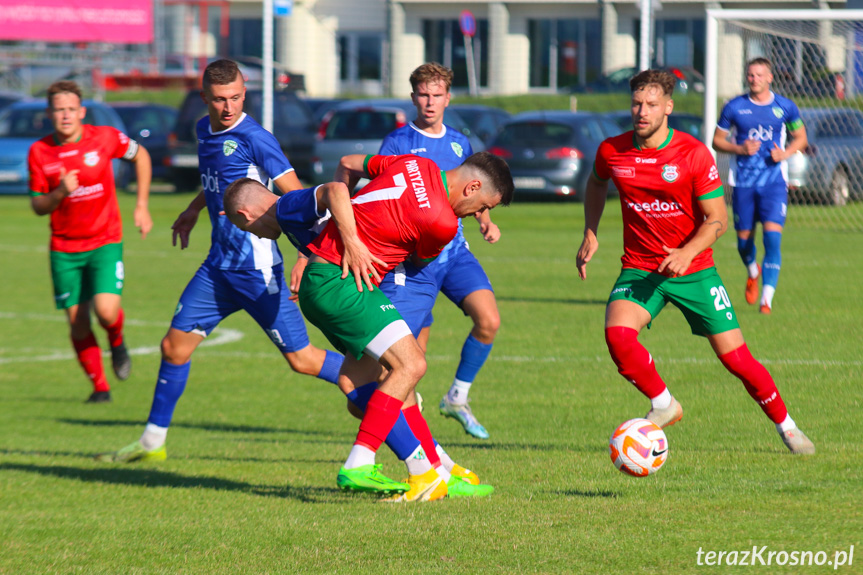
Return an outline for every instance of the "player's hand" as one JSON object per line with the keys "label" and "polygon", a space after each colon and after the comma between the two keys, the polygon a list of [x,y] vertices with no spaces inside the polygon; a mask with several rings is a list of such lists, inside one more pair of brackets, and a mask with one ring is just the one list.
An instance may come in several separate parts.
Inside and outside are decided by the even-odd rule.
{"label": "player's hand", "polygon": [[780,148],[776,142],[774,142],[774,147],[771,151],[771,157],[774,162],[779,163],[785,160],[787,156],[784,149]]}
{"label": "player's hand", "polygon": [[670,248],[663,245],[663,249],[669,254],[663,261],[657,269],[658,273],[671,277],[678,277],[684,274],[690,267],[694,255],[690,255],[685,249],[677,248]]}
{"label": "player's hand", "polygon": [[171,227],[173,231],[172,234],[172,245],[176,247],[178,236],[180,239],[180,244],[181,250],[188,247],[190,234],[196,223],[198,218],[199,212],[188,209],[181,213]]}
{"label": "player's hand", "polygon": [[134,213],[134,224],[139,229],[142,239],[145,239],[147,235],[151,230],[153,226],[152,218],[147,207],[143,206],[136,206]]}
{"label": "player's hand", "polygon": [[354,275],[358,291],[362,292],[364,283],[372,292],[374,283],[371,278],[373,277],[375,282],[379,283],[381,278],[373,263],[385,266],[385,262],[372,254],[364,243],[357,238],[353,240],[344,242],[345,249],[342,258],[342,279],[346,278],[350,272]]}
{"label": "player's hand", "polygon": [[757,153],[761,146],[761,141],[757,139],[747,139],[743,144],[744,155],[753,155]]}
{"label": "player's hand", "polygon": [[61,166],[60,179],[60,192],[63,198],[67,197],[75,190],[79,187],[79,182],[78,175],[81,171],[77,169],[66,172],[65,168]]}
{"label": "player's hand", "polygon": [[480,231],[483,237],[487,242],[491,244],[496,243],[500,239],[501,233],[499,227],[493,222],[490,221],[485,223],[481,222],[479,223]]}
{"label": "player's hand", "polygon": [[586,269],[587,264],[598,249],[598,240],[593,232],[588,231],[585,236],[577,254],[577,268],[579,276],[582,280],[585,280],[587,276]]}
{"label": "player's hand", "polygon": [[292,268],[290,274],[290,281],[289,286],[291,293],[289,299],[292,301],[297,301],[302,277],[305,269],[308,263],[308,258],[298,252],[298,257],[296,262]]}

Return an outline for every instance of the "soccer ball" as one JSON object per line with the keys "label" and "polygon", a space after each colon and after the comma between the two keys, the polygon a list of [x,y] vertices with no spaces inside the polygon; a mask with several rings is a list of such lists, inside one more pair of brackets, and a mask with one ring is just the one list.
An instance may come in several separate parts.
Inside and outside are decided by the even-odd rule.
{"label": "soccer ball", "polygon": [[626,421],[616,428],[611,436],[609,444],[610,458],[619,471],[638,477],[643,477],[655,473],[665,462],[668,456],[668,442],[663,430],[655,424],[647,419],[638,418]]}

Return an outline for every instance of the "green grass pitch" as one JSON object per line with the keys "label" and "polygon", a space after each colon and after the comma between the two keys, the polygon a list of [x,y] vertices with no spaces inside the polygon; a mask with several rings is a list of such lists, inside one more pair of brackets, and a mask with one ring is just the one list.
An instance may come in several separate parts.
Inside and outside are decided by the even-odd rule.
{"label": "green grass pitch", "polygon": [[[72,356],[63,314],[53,309],[47,260],[48,220],[33,215],[26,197],[0,197],[0,274],[0,574],[352,573],[380,575],[402,573],[819,573],[833,567],[777,565],[749,567],[705,566],[706,553],[767,547],[764,552],[820,552],[831,561],[854,546],[853,564],[838,567],[840,573],[863,573],[863,452],[861,448],[863,265],[860,233],[807,226],[808,207],[792,206],[783,248],[784,264],[772,317],[743,302],[744,273],[731,231],[717,243],[715,257],[752,352],[770,369],[795,420],[818,446],[815,457],[791,457],[770,423],[734,377],[725,372],[704,339],[691,336],[680,312],[668,307],[641,338],[685,412],[683,421],[667,430],[671,454],[664,468],[651,478],[635,479],[616,471],[608,458],[607,438],[620,422],[646,413],[649,403],[617,374],[603,340],[604,304],[621,262],[620,207],[610,200],[599,232],[600,248],[583,283],[576,277],[575,256],[584,226],[581,204],[521,203],[491,212],[504,233],[498,245],[485,244],[469,220],[465,233],[495,286],[503,323],[492,354],[471,391],[473,409],[492,437],[477,441],[437,414],[436,404],[450,384],[471,322],[443,297],[435,309],[427,375],[420,384],[431,429],[451,455],[497,489],[491,498],[393,506],[338,491],[334,480],[358,429],[336,387],[293,373],[248,315],[232,315],[193,357],[191,376],[168,436],[169,460],[159,464],[121,466],[95,463],[93,454],[116,449],[138,438],[148,413],[159,360],[158,348],[182,289],[206,254],[211,226],[203,215],[186,251],[171,247],[170,225],[192,196],[157,194],[150,200],[156,228],[143,242],[131,224],[133,195],[120,194],[125,223],[127,341],[134,354],[131,379],[113,384],[113,404],[84,405],[90,387]],[[398,479],[404,468],[385,447],[378,459]],[[312,342],[324,346],[324,338],[312,328]]]}

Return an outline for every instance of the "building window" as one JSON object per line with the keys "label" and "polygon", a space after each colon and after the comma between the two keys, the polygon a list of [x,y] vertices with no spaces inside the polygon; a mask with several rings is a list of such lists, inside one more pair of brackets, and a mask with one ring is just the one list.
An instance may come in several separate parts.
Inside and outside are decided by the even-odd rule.
{"label": "building window", "polygon": [[669,19],[656,21],[654,56],[654,64],[661,66],[670,66],[693,67],[702,73],[704,66],[705,34],[705,21],[701,19],[695,20],[685,20]]}
{"label": "building window", "polygon": [[574,20],[529,20],[528,27],[530,46],[530,59],[529,84],[531,88],[549,88],[554,89],[569,88],[575,85],[583,84],[599,75],[601,70],[601,28],[599,20]]}
{"label": "building window", "polygon": [[[453,87],[467,89],[469,84],[465,42],[457,20],[423,20],[423,35],[426,40],[425,49],[425,60],[437,62],[452,69],[454,74]],[[477,19],[477,30],[472,40],[472,47],[478,86],[483,87],[488,86],[488,19]]]}
{"label": "building window", "polygon": [[380,83],[382,73],[383,43],[384,39],[382,34],[363,32],[342,32],[337,37],[340,62],[340,78],[346,88],[350,90],[361,83],[369,81]]}

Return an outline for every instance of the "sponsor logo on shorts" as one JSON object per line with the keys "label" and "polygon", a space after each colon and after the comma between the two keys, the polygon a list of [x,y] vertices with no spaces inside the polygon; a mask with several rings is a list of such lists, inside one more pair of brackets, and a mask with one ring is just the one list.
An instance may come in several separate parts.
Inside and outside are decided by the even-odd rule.
{"label": "sponsor logo on shorts", "polygon": [[86,152],[84,155],[84,164],[90,167],[96,166],[99,162],[99,154],[95,150],[91,152]]}
{"label": "sponsor logo on shorts", "polygon": [[611,295],[620,294],[618,293],[623,293],[627,294],[632,292],[632,288],[628,287],[619,287],[612,290]]}
{"label": "sponsor logo on shorts", "polygon": [[382,312],[385,312],[389,310],[396,310],[395,305],[391,304],[387,304],[379,306]]}
{"label": "sponsor logo on shorts", "polygon": [[282,346],[284,345],[284,341],[280,333],[277,329],[270,329],[269,333],[271,340],[276,344]]}
{"label": "sponsor logo on shorts", "polygon": [[62,294],[55,296],[55,300],[58,302],[64,301],[70,297],[70,292],[67,292]]}
{"label": "sponsor logo on shorts", "polygon": [[677,166],[672,164],[668,164],[663,166],[661,176],[666,182],[672,183],[678,179],[679,175],[679,170]]}
{"label": "sponsor logo on shorts", "polygon": [[456,155],[460,158],[462,157],[463,153],[463,149],[461,145],[456,142],[451,142],[451,146]]}
{"label": "sponsor logo on shorts", "polygon": [[178,302],[177,306],[174,313],[174,316],[178,315],[182,310],[183,309],[183,305],[182,302]]}
{"label": "sponsor logo on shorts", "polygon": [[238,147],[238,143],[233,140],[226,140],[223,144],[223,153],[225,157],[232,155]]}

